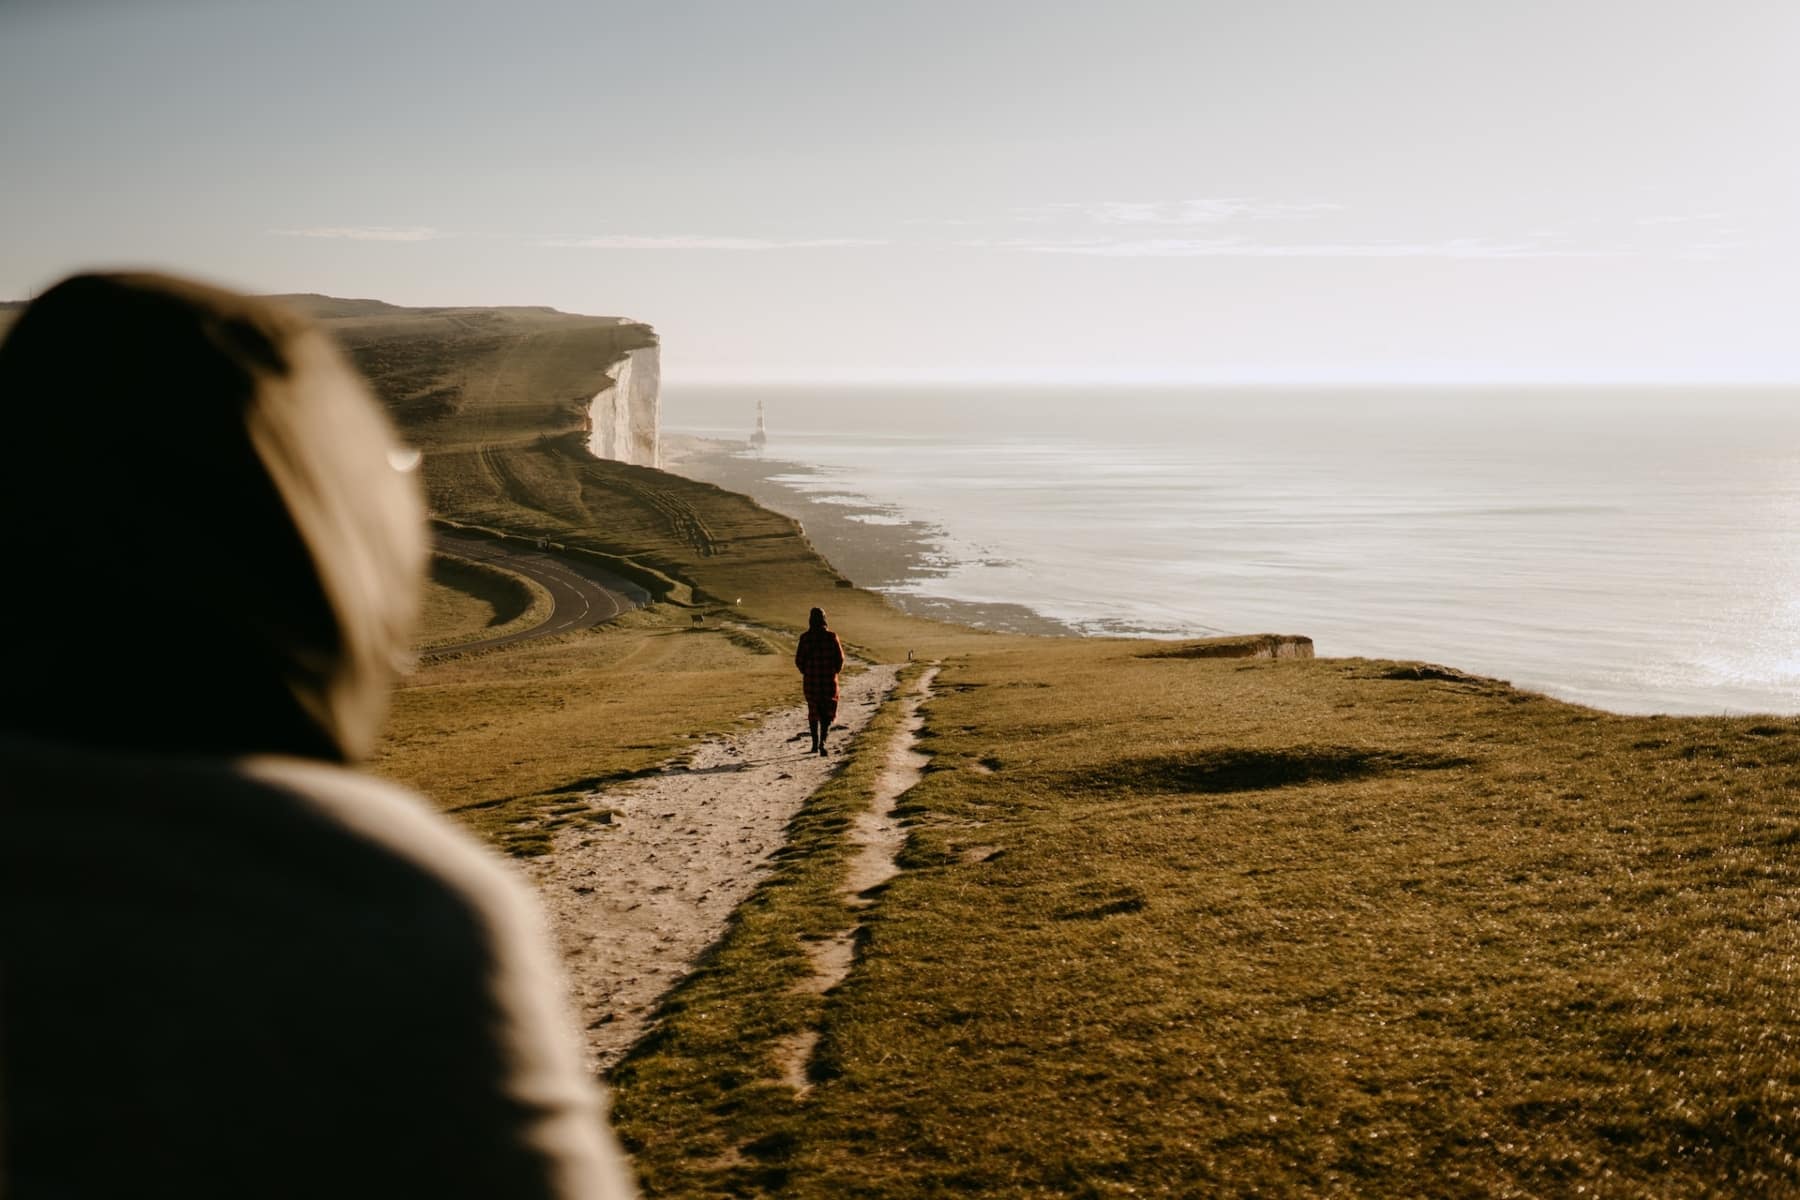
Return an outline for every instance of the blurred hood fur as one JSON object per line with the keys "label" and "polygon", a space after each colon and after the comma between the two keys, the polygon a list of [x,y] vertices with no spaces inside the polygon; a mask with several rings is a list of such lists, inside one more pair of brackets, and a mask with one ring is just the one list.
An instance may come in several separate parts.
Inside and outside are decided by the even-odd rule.
{"label": "blurred hood fur", "polygon": [[368,754],[379,732],[391,683],[408,662],[427,550],[416,454],[405,448],[355,372],[322,332],[272,303],[149,273],[71,277],[31,303],[0,347],[0,404],[14,447],[0,479],[11,568],[0,614],[14,647],[0,705],[0,725],[82,745],[181,754],[279,753],[351,762]]}

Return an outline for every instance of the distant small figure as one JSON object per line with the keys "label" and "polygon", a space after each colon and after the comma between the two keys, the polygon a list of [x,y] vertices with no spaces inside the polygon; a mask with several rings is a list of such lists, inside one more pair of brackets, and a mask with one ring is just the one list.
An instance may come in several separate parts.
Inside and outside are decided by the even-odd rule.
{"label": "distant small figure", "polygon": [[803,676],[803,690],[808,706],[809,731],[812,737],[811,752],[826,756],[826,736],[837,711],[839,696],[838,676],[845,661],[841,644],[836,634],[827,627],[825,614],[821,608],[810,609],[808,630],[800,636],[794,663]]}
{"label": "distant small figure", "polygon": [[915,661],[914,651],[910,649],[907,652],[907,662],[911,663]]}

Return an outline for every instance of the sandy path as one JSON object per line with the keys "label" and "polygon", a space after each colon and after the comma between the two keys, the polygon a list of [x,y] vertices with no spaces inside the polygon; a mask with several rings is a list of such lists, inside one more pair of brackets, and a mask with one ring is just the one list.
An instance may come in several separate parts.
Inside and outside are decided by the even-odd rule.
{"label": "sandy path", "polygon": [[861,730],[894,684],[897,666],[878,666],[844,680],[830,758],[808,755],[804,705],[774,711],[752,729],[701,744],[687,765],[594,794],[589,800],[616,813],[610,824],[579,823],[556,834],[549,853],[528,863],[563,955],[582,1023],[591,1067],[610,1068],[643,1032],[657,1001],[722,933],[728,917],[769,871],[769,855],[784,845],[786,825],[839,762],[850,735]]}

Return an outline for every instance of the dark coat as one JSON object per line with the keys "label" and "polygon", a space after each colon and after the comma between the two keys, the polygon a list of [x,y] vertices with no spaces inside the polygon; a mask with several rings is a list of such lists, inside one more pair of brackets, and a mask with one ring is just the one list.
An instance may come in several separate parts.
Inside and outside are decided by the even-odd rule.
{"label": "dark coat", "polygon": [[795,666],[803,675],[803,692],[808,699],[816,702],[828,700],[834,702],[838,699],[838,676],[844,664],[845,657],[837,635],[824,626],[813,626],[800,636],[796,650]]}

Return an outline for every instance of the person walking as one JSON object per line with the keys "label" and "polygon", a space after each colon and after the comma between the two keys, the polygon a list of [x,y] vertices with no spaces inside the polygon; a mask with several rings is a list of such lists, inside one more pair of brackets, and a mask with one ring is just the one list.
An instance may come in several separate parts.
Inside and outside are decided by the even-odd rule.
{"label": "person walking", "polygon": [[839,698],[838,676],[844,663],[844,654],[838,636],[827,627],[825,614],[821,608],[813,607],[809,615],[809,629],[799,637],[794,663],[803,676],[803,691],[807,702],[809,730],[812,737],[811,753],[827,755],[826,740],[828,731],[836,715]]}
{"label": "person walking", "polygon": [[0,620],[14,630],[0,710],[0,1192],[13,1200],[134,1196],[476,1200],[619,1200],[635,1191],[592,1078],[583,1066],[561,976],[534,897],[522,876],[412,793],[354,769],[374,750],[395,676],[408,666],[430,548],[416,451],[405,446],[332,341],[309,323],[269,302],[159,275],[88,275],[65,281],[30,304],[0,347],[0,407],[14,452],[0,478],[10,553],[55,592],[54,620],[45,619],[43,587],[0,589]]}

